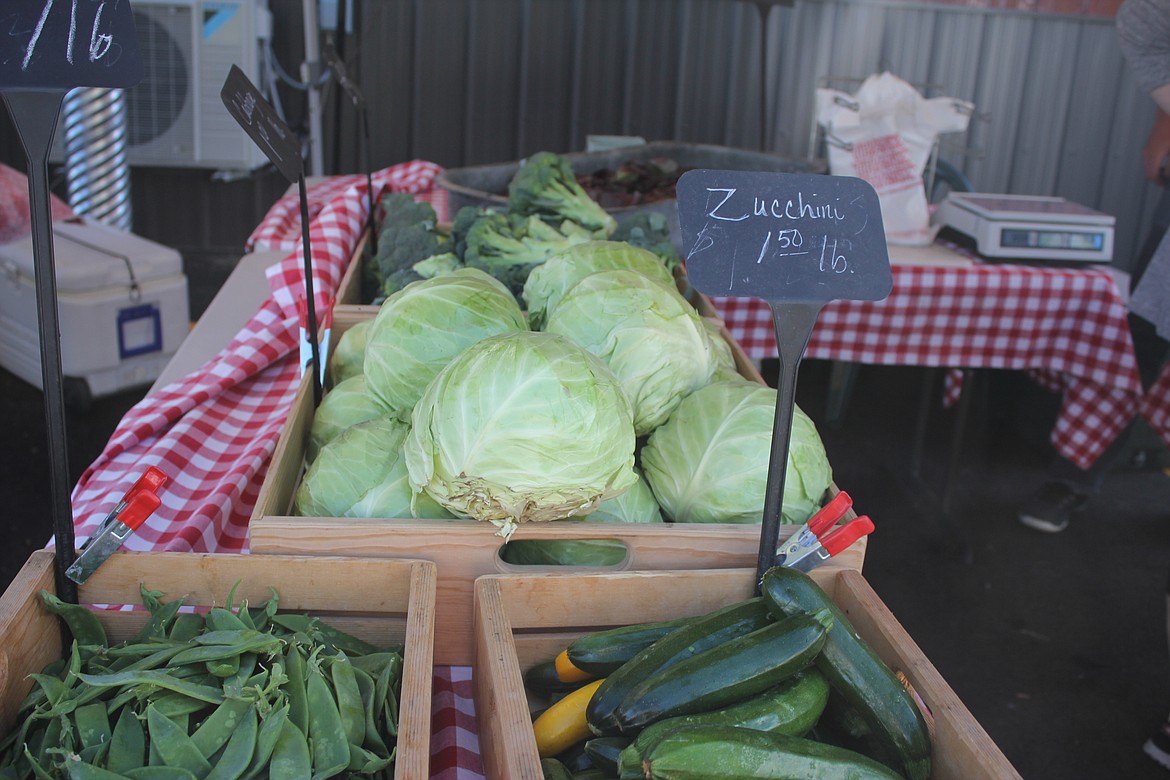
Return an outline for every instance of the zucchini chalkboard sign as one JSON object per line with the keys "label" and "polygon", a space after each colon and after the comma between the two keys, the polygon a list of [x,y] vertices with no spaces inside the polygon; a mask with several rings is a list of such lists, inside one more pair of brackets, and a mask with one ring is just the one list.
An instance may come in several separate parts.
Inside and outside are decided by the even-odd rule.
{"label": "zucchini chalkboard sign", "polygon": [[834,299],[882,300],[892,291],[892,278],[879,203],[873,187],[861,179],[836,176],[693,169],[680,177],[676,189],[687,276],[691,286],[704,294],[721,297],[751,297],[766,300],[772,313],[779,361],[777,397],[757,565],[757,581],[770,566],[777,565],[777,545],[794,410],[798,368],[821,308]]}
{"label": "zucchini chalkboard sign", "polygon": [[827,302],[834,299],[883,300],[893,287],[878,197],[872,186],[862,179],[838,176],[710,170],[696,170],[683,174],[676,187],[688,279],[697,291],[716,296],[755,297],[771,301]]}
{"label": "zucchini chalkboard sign", "polygon": [[78,87],[130,88],[142,80],[144,69],[137,43],[133,18],[129,0],[3,0],[0,4],[0,90],[65,90]]}

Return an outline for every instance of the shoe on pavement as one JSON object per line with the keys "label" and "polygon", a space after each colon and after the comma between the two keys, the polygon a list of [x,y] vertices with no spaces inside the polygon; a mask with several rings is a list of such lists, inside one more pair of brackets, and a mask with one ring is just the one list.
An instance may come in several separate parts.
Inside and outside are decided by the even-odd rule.
{"label": "shoe on pavement", "polygon": [[1067,529],[1073,514],[1080,511],[1088,501],[1088,496],[1076,492],[1064,483],[1052,482],[1045,485],[1023,504],[1019,512],[1018,520],[1025,526],[1046,533],[1057,533]]}
{"label": "shoe on pavement", "polygon": [[1164,723],[1143,745],[1142,751],[1153,760],[1165,768],[1170,769],[1170,723]]}

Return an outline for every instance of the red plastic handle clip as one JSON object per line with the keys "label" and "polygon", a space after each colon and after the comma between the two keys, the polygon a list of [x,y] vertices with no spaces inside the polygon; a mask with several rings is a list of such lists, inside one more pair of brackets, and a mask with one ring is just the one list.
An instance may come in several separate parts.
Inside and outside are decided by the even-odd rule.
{"label": "red plastic handle clip", "polygon": [[835,555],[851,546],[856,541],[874,530],[874,525],[868,516],[860,516],[820,538],[821,544],[831,556]]}

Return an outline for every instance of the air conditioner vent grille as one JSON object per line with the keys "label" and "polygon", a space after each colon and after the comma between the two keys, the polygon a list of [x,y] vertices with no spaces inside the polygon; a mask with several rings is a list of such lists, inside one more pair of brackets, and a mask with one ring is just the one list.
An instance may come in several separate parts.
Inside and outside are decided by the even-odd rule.
{"label": "air conditioner vent grille", "polygon": [[191,16],[190,11],[179,9],[166,15],[167,28],[145,13],[135,10],[134,17],[138,44],[144,64],[145,74],[143,80],[128,92],[129,144],[140,145],[156,139],[172,128],[180,116],[187,101],[190,88],[190,75],[187,63],[188,56],[180,47],[179,41],[191,41]]}

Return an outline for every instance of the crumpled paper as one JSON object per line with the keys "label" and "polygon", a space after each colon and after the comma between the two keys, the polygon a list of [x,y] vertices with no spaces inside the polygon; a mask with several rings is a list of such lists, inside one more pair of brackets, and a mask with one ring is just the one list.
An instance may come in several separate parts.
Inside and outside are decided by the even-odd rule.
{"label": "crumpled paper", "polygon": [[974,108],[970,102],[948,97],[926,99],[910,84],[888,72],[868,76],[853,95],[841,91],[821,88],[816,90],[816,114],[818,123],[825,129],[830,174],[860,177],[870,183],[878,193],[887,241],[892,244],[919,246],[930,244],[937,229],[931,227],[923,174],[939,133],[965,131]]}

